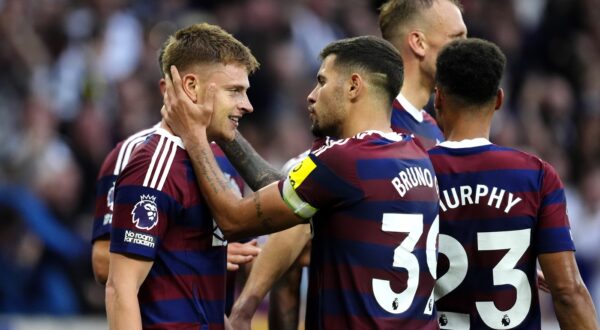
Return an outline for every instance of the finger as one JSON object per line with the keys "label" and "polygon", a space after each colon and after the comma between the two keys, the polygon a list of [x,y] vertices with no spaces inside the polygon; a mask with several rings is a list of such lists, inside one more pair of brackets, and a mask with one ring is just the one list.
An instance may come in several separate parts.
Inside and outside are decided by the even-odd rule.
{"label": "finger", "polygon": [[175,65],[171,65],[170,69],[172,82],[173,89],[174,93],[172,94],[175,98],[179,97],[182,93],[182,84],[181,77],[178,70]]}
{"label": "finger", "polygon": [[237,271],[239,269],[239,265],[228,262],[227,263],[227,270],[230,271]]}
{"label": "finger", "polygon": [[249,262],[253,260],[254,258],[253,256],[239,255],[231,255],[227,257],[227,261],[231,263],[238,264],[244,264]]}
{"label": "finger", "polygon": [[216,86],[213,82],[207,86],[207,88],[204,97],[204,108],[206,109],[210,109],[212,110],[214,105],[216,90]]}
{"label": "finger", "polygon": [[[172,76],[173,74],[172,73],[169,75],[165,75],[165,94],[164,99],[167,99],[168,96],[173,97],[176,95],[175,92],[173,84]],[[171,66],[171,68],[174,68],[174,66]],[[166,102],[165,100],[165,104],[167,104]],[[171,72],[173,71],[172,69]]]}

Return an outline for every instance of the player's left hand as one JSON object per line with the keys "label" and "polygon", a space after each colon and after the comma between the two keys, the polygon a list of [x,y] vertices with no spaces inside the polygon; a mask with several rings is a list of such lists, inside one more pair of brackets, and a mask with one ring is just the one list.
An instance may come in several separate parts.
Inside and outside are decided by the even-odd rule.
{"label": "player's left hand", "polygon": [[238,243],[234,242],[228,244],[227,249],[227,271],[235,271],[239,269],[239,265],[251,262],[260,252],[261,250],[257,245],[257,241],[258,240],[254,239],[246,243]]}
{"label": "player's left hand", "polygon": [[163,97],[164,105],[161,111],[161,115],[174,134],[181,137],[185,141],[195,141],[197,132],[206,132],[206,128],[210,123],[213,110],[216,87],[214,83],[208,84],[205,91],[203,100],[195,99],[196,96],[189,96],[184,90],[182,80],[178,70],[174,65],[170,67],[171,76],[165,78],[166,88],[165,93]]}

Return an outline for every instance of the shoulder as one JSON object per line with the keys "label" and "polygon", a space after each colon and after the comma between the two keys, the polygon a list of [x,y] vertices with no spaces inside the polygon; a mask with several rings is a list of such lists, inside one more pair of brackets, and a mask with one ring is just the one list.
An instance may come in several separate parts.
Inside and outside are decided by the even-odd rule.
{"label": "shoulder", "polygon": [[286,173],[290,171],[293,167],[299,163],[309,155],[310,151],[311,150],[307,150],[297,156],[290,159],[282,166],[282,171]]}
{"label": "shoulder", "polygon": [[170,134],[163,130],[158,129],[155,133],[147,138],[144,142],[140,144],[136,151],[132,156],[124,170],[119,180],[121,184],[133,184],[140,185],[154,189],[161,190],[170,174],[184,172],[179,170],[174,170],[174,167],[183,166],[183,162],[176,161],[176,157],[180,159],[187,157],[180,139]]}

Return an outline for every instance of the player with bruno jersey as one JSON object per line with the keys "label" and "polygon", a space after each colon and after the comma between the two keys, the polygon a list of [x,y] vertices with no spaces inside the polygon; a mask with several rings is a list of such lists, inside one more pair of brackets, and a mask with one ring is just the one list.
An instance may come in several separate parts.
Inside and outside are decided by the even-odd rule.
{"label": "player with bruno jersey", "polygon": [[453,41],[441,51],[437,61],[435,106],[438,120],[448,140],[428,151],[438,177],[440,197],[440,221],[438,278],[436,284],[436,304],[441,329],[540,329],[541,322],[537,285],[536,260],[539,262],[551,292],[557,317],[562,329],[597,329],[594,306],[579,274],[574,256],[575,247],[571,238],[563,185],[552,166],[535,156],[510,148],[495,145],[488,140],[492,116],[502,103],[503,93],[499,86],[506,58],[494,44],[478,39]]}
{"label": "player with bruno jersey", "polygon": [[310,154],[283,179],[272,183],[243,199],[234,196],[222,183],[217,165],[208,153],[205,128],[211,121],[212,104],[210,99],[194,103],[182,93],[177,71],[172,69],[173,84],[168,83],[163,116],[173,131],[185,141],[196,172],[199,185],[215,215],[216,221],[227,237],[262,234],[281,230],[313,219],[315,239],[312,251],[306,329],[374,329],[378,328],[411,329],[437,329],[433,299],[436,256],[438,198],[434,173],[426,152],[411,137],[393,132],[390,127],[391,104],[402,84],[401,59],[397,51],[387,42],[377,37],[359,37],[332,42],[321,53],[323,61],[317,77],[317,84],[308,97],[308,112],[312,122],[312,133],[319,138],[334,137],[317,141]]}
{"label": "player with bruno jersey", "polygon": [[[312,329],[380,329],[399,327],[419,329],[436,328],[431,288],[434,282],[436,259],[437,215],[437,196],[434,172],[425,152],[410,137],[401,134],[366,131],[349,139],[329,140],[322,147],[317,145],[303,161],[290,171],[289,176],[279,184],[284,200],[305,219],[312,218],[314,230],[309,278],[309,287],[306,326]],[[402,291],[394,288],[402,283],[407,287]]]}

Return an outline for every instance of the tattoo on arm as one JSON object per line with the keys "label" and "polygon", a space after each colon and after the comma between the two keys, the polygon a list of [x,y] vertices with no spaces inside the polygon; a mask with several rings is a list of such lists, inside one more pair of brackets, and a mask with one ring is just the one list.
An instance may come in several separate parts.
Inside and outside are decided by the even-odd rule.
{"label": "tattoo on arm", "polygon": [[256,191],[253,196],[253,200],[255,204],[256,214],[256,215],[259,220],[261,224],[263,229],[267,232],[270,232],[273,226],[272,219],[269,217],[264,217],[264,214],[262,210],[262,206],[260,202],[260,191]]}
{"label": "tattoo on arm", "polygon": [[219,146],[221,147],[228,158],[250,187],[255,191],[275,181],[282,179],[285,176],[281,172],[274,168],[260,156],[244,138],[239,132],[236,132],[236,136],[234,140],[230,142],[219,142]]}
{"label": "tattoo on arm", "polygon": [[213,192],[217,194],[221,192],[229,189],[229,187],[224,181],[213,166],[209,159],[213,157],[212,151],[203,149],[198,150],[198,159],[192,164],[196,170],[197,174],[205,177],[209,184]]}

